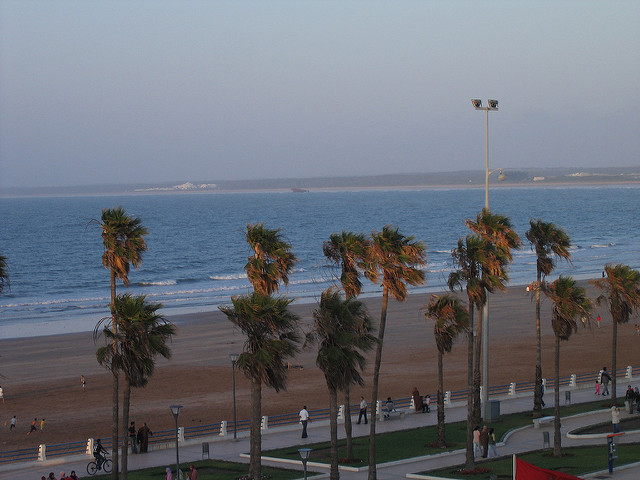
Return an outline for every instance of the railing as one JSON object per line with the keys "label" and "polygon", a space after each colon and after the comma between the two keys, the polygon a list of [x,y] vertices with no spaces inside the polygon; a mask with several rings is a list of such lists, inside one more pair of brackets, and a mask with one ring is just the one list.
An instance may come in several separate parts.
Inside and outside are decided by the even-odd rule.
{"label": "railing", "polygon": [[[0,465],[11,463],[44,460],[48,458],[86,454],[90,451],[91,440],[49,445],[45,445],[10,451],[0,451]],[[178,441],[198,440],[208,437],[227,437],[233,434],[233,422],[224,422],[218,423],[181,428],[182,434]],[[535,384],[532,380],[527,382],[498,385],[489,387],[489,396],[499,397],[533,392]],[[264,416],[261,428],[265,431],[270,428],[296,425],[299,421],[298,413],[288,413],[269,417]],[[560,387],[577,388],[594,383],[598,376],[598,372],[593,373],[575,374],[560,379]],[[149,445],[156,448],[175,443],[175,429],[155,432],[149,439]],[[640,376],[640,366],[628,366],[617,369],[615,373],[618,383],[622,378],[629,381]],[[450,405],[454,402],[466,402],[467,389],[445,392],[445,405]],[[407,409],[413,407],[413,397],[393,398],[395,407],[399,409]],[[310,411],[310,419],[315,421],[329,420],[329,409],[319,409]],[[250,428],[250,420],[246,419],[236,422],[236,432],[247,432]],[[102,443],[107,450],[111,450],[111,438],[106,438]],[[545,386],[549,388],[554,386],[554,379],[544,379]],[[352,404],[351,409],[352,414],[356,414],[359,409],[359,404]],[[429,394],[435,404],[436,393]]]}

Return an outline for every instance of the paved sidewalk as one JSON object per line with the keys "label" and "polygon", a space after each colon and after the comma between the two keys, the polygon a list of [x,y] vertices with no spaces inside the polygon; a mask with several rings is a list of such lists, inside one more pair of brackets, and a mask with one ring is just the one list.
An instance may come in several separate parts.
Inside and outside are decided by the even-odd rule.
{"label": "paved sidewalk", "polygon": [[[57,475],[62,471],[68,474],[73,469],[82,478],[87,478],[86,465],[92,458],[85,455],[37,462],[0,466],[0,480],[36,480],[52,471]],[[377,471],[379,480],[394,480],[407,478],[407,474],[464,463],[465,455],[463,451],[458,453],[440,454],[390,465],[378,465]],[[329,430],[327,422],[309,423],[309,438],[300,439],[301,432],[299,427],[278,428],[264,434],[262,438],[263,451],[286,446],[303,446],[322,441],[329,441]],[[498,454],[505,455],[542,448],[543,444],[543,431],[549,431],[553,440],[553,423],[537,428],[530,426],[510,434],[504,444],[498,444]],[[606,449],[606,439],[570,439],[565,436],[567,432],[581,426],[611,421],[610,410],[603,410],[596,413],[567,418],[562,421],[563,446],[594,444]],[[248,434],[237,441],[217,438],[209,441],[211,458],[247,463],[249,459],[239,456],[250,451]],[[145,454],[129,455],[129,471],[154,466],[169,466],[174,468],[176,459],[175,448],[151,451]],[[408,414],[405,418],[377,423],[377,433],[436,424],[435,404],[431,414]],[[501,414],[505,414],[530,410],[532,405],[532,395],[501,398]],[[201,441],[188,441],[180,446],[180,461],[184,471],[190,463],[202,459]],[[613,478],[617,480],[637,480],[640,476],[640,465],[624,468],[616,468],[612,477],[608,474],[607,465],[603,465],[603,472],[589,478]],[[466,406],[459,405],[446,408],[447,423],[466,420]],[[572,403],[578,403],[591,401],[597,398],[591,389],[572,390]],[[340,477],[345,480],[367,480],[367,474],[366,470],[359,472],[341,471]],[[354,436],[368,435],[369,425],[358,425],[354,423]],[[302,470],[301,463],[285,465],[264,460],[262,464]],[[618,443],[634,441],[640,441],[640,432],[621,437]],[[312,453],[309,466],[310,470],[328,473],[328,469],[314,466]],[[553,390],[549,389],[544,397],[551,403]],[[341,437],[345,433],[341,427]],[[623,411],[622,418],[628,415]],[[564,395],[560,397],[563,405]]]}

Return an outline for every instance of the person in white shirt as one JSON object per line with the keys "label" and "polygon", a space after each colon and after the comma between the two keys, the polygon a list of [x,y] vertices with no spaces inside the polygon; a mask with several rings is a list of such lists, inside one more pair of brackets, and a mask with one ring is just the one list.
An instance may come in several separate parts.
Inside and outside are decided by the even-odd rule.
{"label": "person in white shirt", "polygon": [[364,417],[364,423],[366,424],[368,423],[367,418],[367,403],[363,396],[361,396],[361,400],[359,408],[360,408],[359,413],[357,424],[361,424],[362,417]]}
{"label": "person in white shirt", "polygon": [[307,438],[307,425],[309,418],[309,413],[307,410],[307,408],[305,404],[299,414],[300,420],[301,423],[303,428],[302,433],[302,438]]}

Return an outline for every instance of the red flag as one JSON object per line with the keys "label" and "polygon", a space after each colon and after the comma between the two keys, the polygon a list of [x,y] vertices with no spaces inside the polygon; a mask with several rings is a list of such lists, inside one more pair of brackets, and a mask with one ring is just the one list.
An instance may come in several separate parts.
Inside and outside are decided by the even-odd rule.
{"label": "red flag", "polygon": [[514,480],[583,480],[578,477],[564,473],[540,468],[516,458],[514,465],[515,472],[514,473]]}

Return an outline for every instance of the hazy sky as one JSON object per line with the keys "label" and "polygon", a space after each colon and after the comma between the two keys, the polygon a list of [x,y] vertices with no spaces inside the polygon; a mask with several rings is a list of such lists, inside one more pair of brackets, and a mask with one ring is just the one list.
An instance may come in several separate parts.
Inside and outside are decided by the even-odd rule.
{"label": "hazy sky", "polygon": [[640,1],[383,1],[241,1],[60,1],[0,0],[0,186],[54,186],[108,183],[211,181],[225,179],[330,176],[483,169],[485,150],[485,113],[473,109],[470,98],[499,99],[500,110],[489,114],[491,168],[534,166],[640,166]]}

